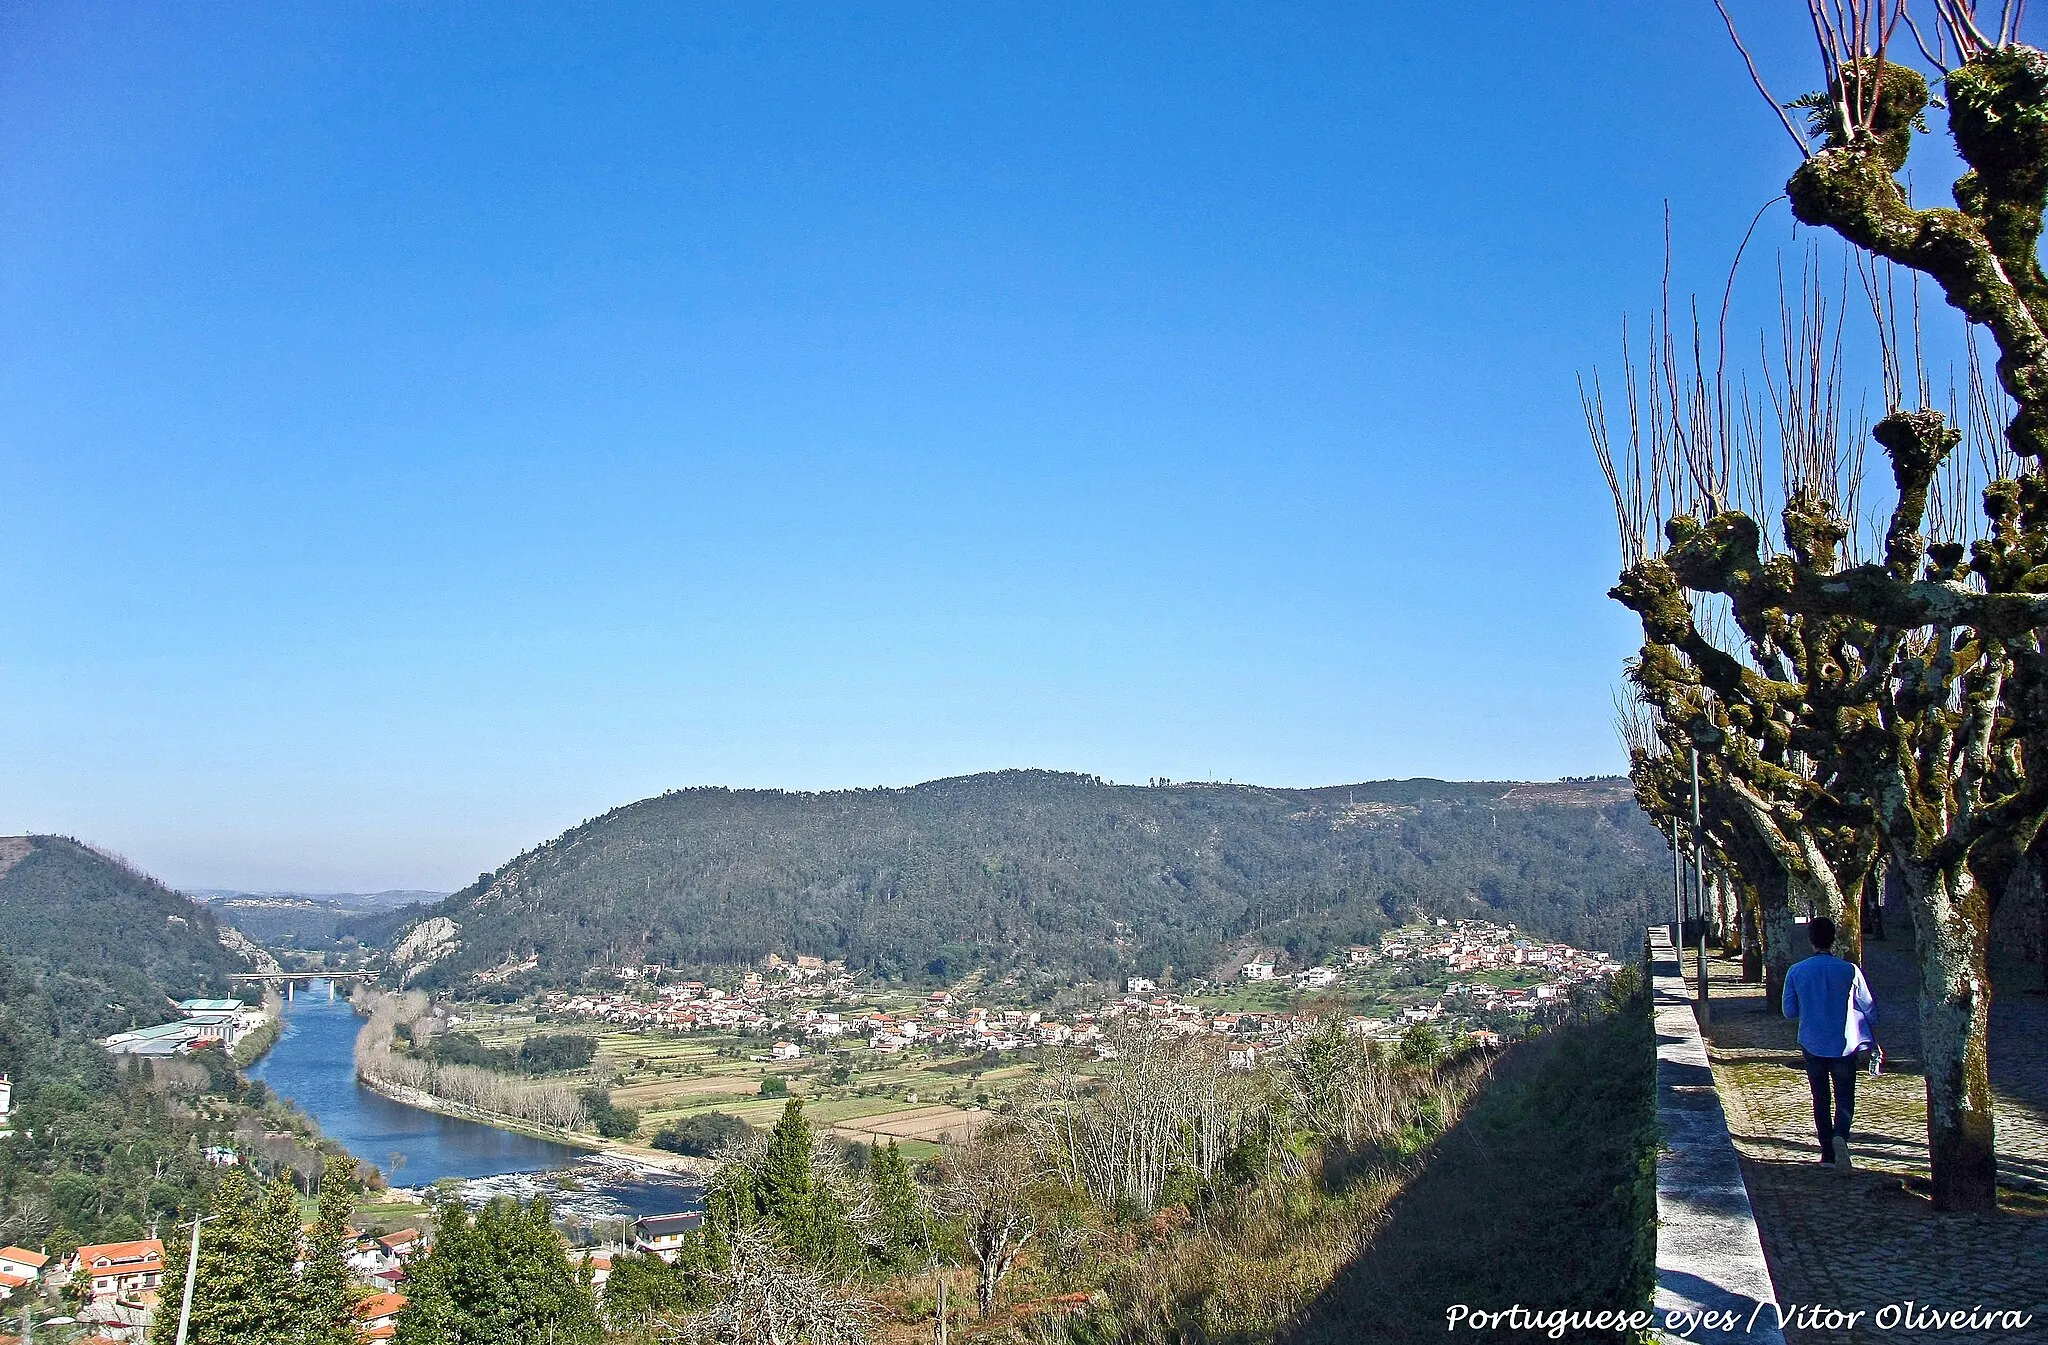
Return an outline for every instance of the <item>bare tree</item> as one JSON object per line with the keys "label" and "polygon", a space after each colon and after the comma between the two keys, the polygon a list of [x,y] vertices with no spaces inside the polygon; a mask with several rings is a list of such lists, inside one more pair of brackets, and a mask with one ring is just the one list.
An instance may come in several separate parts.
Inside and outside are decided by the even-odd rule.
{"label": "bare tree", "polygon": [[668,1325],[661,1339],[686,1345],[868,1345],[878,1311],[874,1303],[820,1269],[796,1260],[762,1225],[732,1228],[723,1239],[724,1261],[707,1269],[717,1294],[713,1306]]}
{"label": "bare tree", "polygon": [[966,1144],[949,1147],[940,1160],[941,1176],[937,1200],[942,1211],[961,1222],[965,1244],[977,1270],[977,1304],[983,1318],[991,1313],[1001,1284],[1036,1231],[1030,1189],[1048,1175],[1030,1136],[1019,1126],[991,1125]]}

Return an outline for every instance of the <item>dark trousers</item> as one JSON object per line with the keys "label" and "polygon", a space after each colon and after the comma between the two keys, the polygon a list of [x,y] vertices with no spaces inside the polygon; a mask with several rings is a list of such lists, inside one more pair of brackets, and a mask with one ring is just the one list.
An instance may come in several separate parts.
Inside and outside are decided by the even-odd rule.
{"label": "dark trousers", "polygon": [[1854,1108],[1854,1092],[1860,1054],[1837,1057],[1825,1057],[1802,1051],[1804,1066],[1811,1090],[1816,1128],[1822,1159],[1831,1162],[1834,1158],[1834,1140],[1837,1135],[1847,1139],[1850,1133]]}

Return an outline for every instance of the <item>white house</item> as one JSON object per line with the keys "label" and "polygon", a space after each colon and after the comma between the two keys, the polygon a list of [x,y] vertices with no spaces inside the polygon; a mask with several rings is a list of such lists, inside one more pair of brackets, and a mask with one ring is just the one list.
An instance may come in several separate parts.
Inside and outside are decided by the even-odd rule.
{"label": "white house", "polygon": [[677,1258],[685,1236],[699,1228],[702,1223],[702,1214],[698,1212],[683,1212],[674,1214],[639,1218],[633,1223],[632,1246],[636,1252],[660,1257],[663,1261],[672,1264]]}
{"label": "white house", "polygon": [[1252,981],[1268,981],[1273,979],[1275,974],[1275,965],[1271,960],[1260,959],[1243,964],[1240,970],[1241,979]]}
{"label": "white house", "polygon": [[1326,966],[1316,966],[1297,973],[1297,980],[1304,986],[1318,988],[1327,987],[1334,984],[1338,978],[1338,972],[1334,968]]}
{"label": "white house", "polygon": [[802,1048],[796,1043],[788,1041],[778,1041],[773,1044],[770,1054],[771,1059],[779,1061],[795,1060],[802,1056]]}
{"label": "white house", "polygon": [[1152,979],[1141,977],[1129,977],[1126,982],[1126,992],[1132,994],[1147,994],[1157,990],[1156,982]]}

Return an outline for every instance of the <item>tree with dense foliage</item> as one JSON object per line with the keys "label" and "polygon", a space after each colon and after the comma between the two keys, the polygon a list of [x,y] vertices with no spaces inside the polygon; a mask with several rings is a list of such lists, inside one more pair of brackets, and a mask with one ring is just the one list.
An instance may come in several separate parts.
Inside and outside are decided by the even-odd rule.
{"label": "tree with dense foliage", "polygon": [[[297,1267],[302,1244],[297,1195],[289,1181],[260,1182],[244,1165],[227,1169],[214,1192],[208,1220],[200,1225],[196,1280],[193,1287],[188,1340],[193,1345],[287,1345],[291,1342],[331,1340],[323,1324],[313,1320]],[[166,1267],[160,1300],[174,1306],[182,1301],[190,1247],[190,1224],[165,1242]],[[152,1338],[156,1345],[173,1345],[178,1327],[176,1310],[156,1315]]]}
{"label": "tree with dense foliage", "polygon": [[728,1144],[746,1139],[753,1131],[746,1121],[729,1113],[714,1110],[689,1116],[662,1127],[652,1140],[653,1147],[693,1157],[712,1157]]}
{"label": "tree with dense foliage", "polygon": [[599,1135],[608,1138],[629,1138],[638,1128],[640,1115],[637,1109],[618,1107],[613,1104],[609,1090],[601,1085],[594,1084],[582,1090],[579,1095],[585,1111]]}
{"label": "tree with dense foliage", "polygon": [[671,1320],[706,1305],[709,1290],[694,1256],[686,1256],[684,1265],[673,1266],[657,1256],[625,1254],[613,1257],[611,1272],[603,1287],[603,1316],[613,1330],[644,1330],[659,1320]]}
{"label": "tree with dense foliage", "polygon": [[880,1266],[897,1271],[911,1270],[927,1264],[934,1254],[935,1234],[931,1210],[896,1142],[892,1139],[886,1147],[876,1143],[869,1148],[864,1174],[870,1186],[875,1215],[871,1255]]}
{"label": "tree with dense foliage", "polygon": [[507,1198],[495,1199],[473,1216],[457,1202],[444,1202],[437,1217],[434,1242],[427,1254],[409,1265],[405,1284],[408,1301],[397,1320],[397,1345],[507,1345],[511,1342],[549,1342],[553,1345],[596,1345],[603,1333],[593,1294],[569,1266],[562,1240],[551,1224],[547,1202],[538,1197],[524,1206]]}
{"label": "tree with dense foliage", "polygon": [[356,1177],[356,1160],[345,1156],[329,1156],[322,1170],[315,1222],[308,1231],[299,1276],[299,1297],[303,1312],[307,1345],[356,1345],[358,1333],[354,1310],[357,1298],[347,1258],[352,1241],[348,1224],[360,1187]]}

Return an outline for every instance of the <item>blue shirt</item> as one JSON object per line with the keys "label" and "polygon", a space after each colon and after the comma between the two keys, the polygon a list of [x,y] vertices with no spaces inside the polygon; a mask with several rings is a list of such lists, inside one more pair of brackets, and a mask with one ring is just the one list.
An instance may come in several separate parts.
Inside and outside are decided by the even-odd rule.
{"label": "blue shirt", "polygon": [[1783,988],[1782,1005],[1784,1017],[1799,1020],[1799,1044],[1813,1056],[1837,1058],[1852,1055],[1863,1046],[1875,1043],[1871,1028],[1876,1018],[1876,1005],[1859,966],[1826,953],[1816,953],[1789,968]]}

